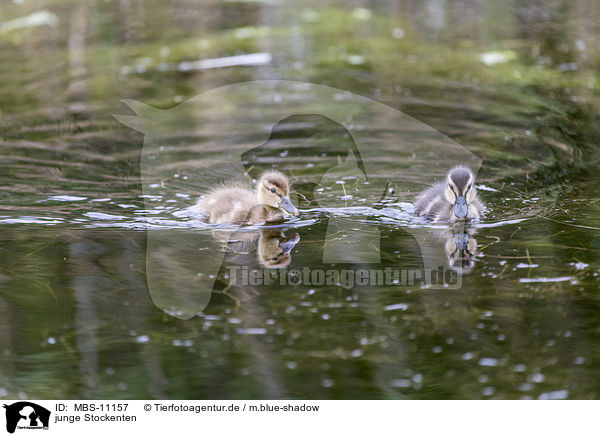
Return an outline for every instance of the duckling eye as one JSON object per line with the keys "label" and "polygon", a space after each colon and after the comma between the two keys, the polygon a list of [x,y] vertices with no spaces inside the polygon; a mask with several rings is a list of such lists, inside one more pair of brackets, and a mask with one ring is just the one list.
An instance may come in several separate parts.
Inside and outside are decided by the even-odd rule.
{"label": "duckling eye", "polygon": [[274,188],[272,188],[270,189],[271,193],[276,193],[276,189]]}

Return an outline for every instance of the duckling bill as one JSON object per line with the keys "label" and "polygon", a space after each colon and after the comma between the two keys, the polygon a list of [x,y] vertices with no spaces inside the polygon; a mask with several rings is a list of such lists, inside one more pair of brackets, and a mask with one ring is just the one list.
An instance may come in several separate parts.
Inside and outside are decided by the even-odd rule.
{"label": "duckling bill", "polygon": [[437,222],[443,221],[464,220],[479,218],[485,212],[485,208],[478,196],[475,185],[475,177],[471,169],[461,166],[457,166],[449,171],[444,181],[435,184],[421,193],[418,198],[415,206],[415,210],[417,214]]}
{"label": "duckling bill", "polygon": [[197,211],[206,215],[209,223],[214,224],[222,224],[229,223],[241,225],[250,225],[280,221],[287,215],[298,215],[298,210],[291,202],[289,195],[289,182],[286,176],[276,171],[270,171],[263,174],[257,183],[255,193],[246,187],[233,185],[218,188],[208,193],[196,206]]}

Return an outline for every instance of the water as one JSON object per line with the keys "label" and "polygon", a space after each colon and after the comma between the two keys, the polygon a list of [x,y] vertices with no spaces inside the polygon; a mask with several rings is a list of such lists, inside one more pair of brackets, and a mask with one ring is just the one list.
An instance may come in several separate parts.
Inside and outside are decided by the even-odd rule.
{"label": "water", "polygon": [[[542,5],[536,2],[449,4],[442,2],[378,2],[370,9],[360,2],[348,7],[334,2],[290,6],[273,2],[146,3],[54,1],[44,5],[15,2],[2,5],[0,24],[1,82],[0,226],[2,238],[0,264],[0,396],[16,398],[598,398],[599,276],[598,117],[596,1]],[[241,229],[207,226],[186,211],[216,180],[251,179],[274,165],[290,176],[301,215],[278,227]],[[433,257],[463,280],[457,289],[418,286],[230,285],[230,267],[262,268],[270,262],[269,246],[281,238],[291,241],[288,270],[395,268],[419,270]],[[464,229],[429,223],[411,214],[415,195],[460,158],[479,168],[477,185],[489,211],[484,219]],[[228,104],[194,105],[186,101],[218,87],[250,80],[290,80],[334,87],[339,103],[315,106],[314,89],[239,87],[219,96]],[[158,142],[118,122],[112,115],[134,115],[120,99],[138,100],[160,109]],[[193,293],[210,277],[198,276],[200,265],[219,259],[215,285],[209,295]],[[344,91],[385,103],[387,109],[347,95]],[[353,120],[350,135],[334,119]],[[457,246],[469,249],[469,258],[454,257]],[[415,118],[397,123],[398,110]],[[198,123],[198,113],[212,120],[208,125]],[[336,161],[353,149],[351,160]],[[336,234],[335,229],[359,229]]]}

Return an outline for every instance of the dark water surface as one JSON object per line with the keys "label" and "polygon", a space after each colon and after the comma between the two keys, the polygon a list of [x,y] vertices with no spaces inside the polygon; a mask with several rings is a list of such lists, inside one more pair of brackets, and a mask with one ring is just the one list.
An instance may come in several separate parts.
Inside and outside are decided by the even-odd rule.
{"label": "dark water surface", "polygon": [[[285,2],[89,1],[49,0],[42,2],[5,2],[0,8],[0,251],[0,396],[10,398],[430,398],[598,398],[600,390],[600,207],[598,91],[600,56],[597,1],[421,2]],[[256,178],[269,167],[289,174],[300,216],[275,229],[210,228],[185,212],[215,181]],[[230,285],[229,267],[263,268],[269,242],[299,235],[288,269],[420,269],[433,260],[460,277],[460,287],[289,285]],[[479,192],[490,211],[466,230],[424,222],[411,214],[415,194],[459,162],[477,168]],[[193,99],[224,85],[264,80],[296,81],[234,87]],[[468,238],[470,257],[452,256],[457,243]],[[213,281],[212,292],[199,299],[196,288]],[[205,265],[217,261],[215,276],[203,275]],[[112,114],[135,116],[143,122],[116,120]]]}

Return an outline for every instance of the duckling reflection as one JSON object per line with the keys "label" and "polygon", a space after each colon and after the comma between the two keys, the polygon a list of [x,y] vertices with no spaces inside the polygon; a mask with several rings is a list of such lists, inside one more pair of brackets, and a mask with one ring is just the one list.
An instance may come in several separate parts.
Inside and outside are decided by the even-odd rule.
{"label": "duckling reflection", "polygon": [[263,230],[260,235],[258,251],[258,259],[262,266],[269,269],[284,268],[290,264],[291,260],[291,251],[299,241],[300,237],[297,233],[291,237],[286,237],[281,231],[273,230]]}
{"label": "duckling reflection", "polygon": [[445,245],[445,249],[449,267],[458,272],[463,274],[467,274],[471,273],[475,266],[475,258],[477,254],[477,240],[473,237],[476,233],[475,229],[461,227],[459,228],[452,227],[448,233]]}
{"label": "duckling reflection", "polygon": [[[251,254],[258,241],[258,245],[256,257],[259,264],[268,269],[285,268],[291,263],[291,252],[301,238],[297,233],[288,238],[281,229],[267,229],[258,231],[239,231],[234,233],[226,240],[221,239],[222,243],[226,244],[227,255],[225,259],[226,263],[232,263],[250,266],[256,264]],[[219,240],[221,236],[218,233],[214,234],[215,239]]]}

